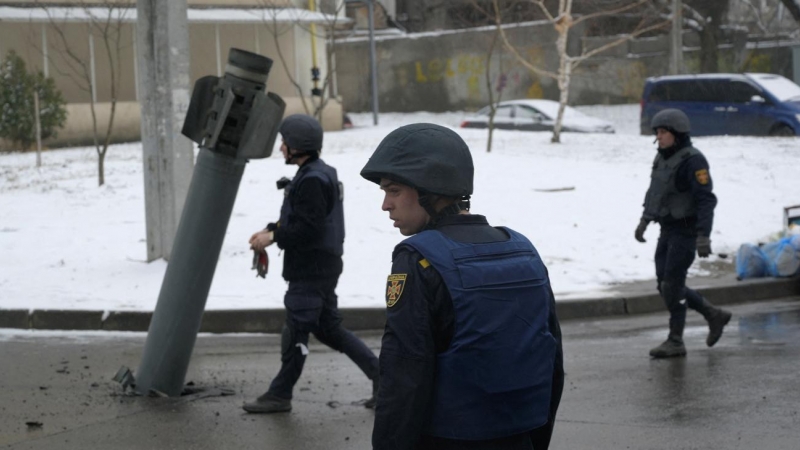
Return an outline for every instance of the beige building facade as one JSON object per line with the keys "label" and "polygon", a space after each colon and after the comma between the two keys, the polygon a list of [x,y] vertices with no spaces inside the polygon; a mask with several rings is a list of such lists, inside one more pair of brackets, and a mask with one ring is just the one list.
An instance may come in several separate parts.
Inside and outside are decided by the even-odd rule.
{"label": "beige building facade", "polygon": [[[92,142],[90,104],[94,97],[98,116],[98,124],[106,124],[110,110],[112,61],[119,75],[116,91],[117,105],[114,138],[117,142],[138,140],[140,136],[140,112],[138,104],[136,50],[136,14],[135,1],[117,2],[109,9],[109,2],[89,1],[80,2],[51,0],[43,7],[41,2],[16,0],[11,7],[0,2],[0,54],[3,59],[9,50],[13,50],[25,60],[29,70],[39,70],[53,78],[68,104],[67,124],[57,138],[48,142],[48,146],[85,145]],[[326,28],[346,19],[299,8],[301,2],[286,0],[190,0],[188,14],[191,82],[207,75],[223,75],[229,48],[235,47],[261,54],[274,60],[267,88],[283,97],[287,104],[286,114],[306,112],[299,91],[303,92],[307,106],[313,111],[311,68],[319,67],[322,80],[328,72],[326,60]],[[327,104],[322,118],[326,130],[341,129],[343,116],[340,100],[331,99]],[[110,16],[120,37],[119,51],[112,50],[110,59],[104,39],[96,24],[104,21]],[[120,9],[122,3],[130,5]]]}

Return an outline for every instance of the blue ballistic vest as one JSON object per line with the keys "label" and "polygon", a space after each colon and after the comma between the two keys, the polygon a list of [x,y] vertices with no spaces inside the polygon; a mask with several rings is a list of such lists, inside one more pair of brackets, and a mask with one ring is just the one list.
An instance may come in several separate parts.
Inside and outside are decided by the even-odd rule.
{"label": "blue ballistic vest", "polygon": [[338,180],[336,169],[326,164],[320,158],[302,165],[289,185],[285,187],[285,195],[280,214],[279,227],[289,226],[293,216],[292,202],[295,188],[305,180],[311,178],[318,178],[332,190],[333,205],[326,217],[321,234],[316,239],[310,240],[302,250],[322,250],[337,256],[342,256],[345,230],[344,225],[343,202],[343,186]]}
{"label": "blue ballistic vest", "polygon": [[431,415],[425,434],[449,439],[476,440],[500,438],[532,430],[545,424],[548,420],[556,346],[555,340],[549,331],[548,320],[550,311],[548,278],[545,267],[533,245],[522,234],[503,228],[512,237],[506,242],[479,244],[457,242],[436,231],[425,231],[401,242],[422,254],[440,274],[452,298],[455,314],[455,330],[449,349],[438,355]]}
{"label": "blue ballistic vest", "polygon": [[655,220],[671,217],[675,219],[680,219],[696,215],[696,203],[691,191],[679,192],[676,186],[676,180],[678,169],[684,160],[701,153],[696,149],[690,146],[681,149],[668,159],[664,159],[660,153],[655,158],[651,174],[651,183],[645,198],[643,216],[648,219]]}

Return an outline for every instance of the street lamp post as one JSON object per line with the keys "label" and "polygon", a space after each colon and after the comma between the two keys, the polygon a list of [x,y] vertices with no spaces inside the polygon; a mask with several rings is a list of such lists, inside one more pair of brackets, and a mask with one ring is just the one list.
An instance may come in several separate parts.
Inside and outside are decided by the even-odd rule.
{"label": "street lamp post", "polygon": [[379,109],[378,102],[377,60],[375,43],[374,4],[375,0],[343,0],[347,3],[356,4],[360,5],[366,3],[368,10],[369,49],[370,67],[371,91],[371,104],[373,115],[373,124],[378,125],[378,113]]}

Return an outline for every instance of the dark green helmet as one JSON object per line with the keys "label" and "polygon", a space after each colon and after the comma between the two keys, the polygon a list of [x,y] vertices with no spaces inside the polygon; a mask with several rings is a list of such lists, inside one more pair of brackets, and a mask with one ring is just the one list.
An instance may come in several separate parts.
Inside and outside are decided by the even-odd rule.
{"label": "dark green helmet", "polygon": [[654,131],[659,128],[663,128],[674,133],[688,134],[690,131],[690,122],[685,113],[677,109],[666,109],[659,112],[652,118],[651,127]]}
{"label": "dark green helmet", "polygon": [[401,127],[393,131],[383,139],[361,172],[361,177],[378,184],[384,178],[413,187],[422,193],[435,194],[451,197],[469,197],[473,191],[474,166],[468,146],[460,136],[450,129],[430,123],[418,123]]}
{"label": "dark green helmet", "polygon": [[287,117],[283,120],[279,131],[283,140],[289,148],[299,151],[309,153],[318,153],[321,151],[323,139],[323,130],[320,124],[315,118],[301,114],[295,114]]}

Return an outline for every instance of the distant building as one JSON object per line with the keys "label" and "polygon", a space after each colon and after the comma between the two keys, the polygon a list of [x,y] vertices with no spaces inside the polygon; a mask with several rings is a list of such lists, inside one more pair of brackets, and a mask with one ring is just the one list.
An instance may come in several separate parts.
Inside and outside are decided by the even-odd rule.
{"label": "distant building", "polygon": [[[117,92],[117,110],[114,141],[138,140],[140,136],[140,116],[137,91],[136,40],[136,0],[110,2],[106,1],[26,0],[0,1],[0,58],[4,58],[9,50],[14,50],[25,60],[29,70],[40,70],[53,79],[67,101],[69,117],[65,128],[51,145],[68,145],[87,144],[92,141],[89,104],[93,95],[96,100],[101,125],[110,112],[110,70],[109,59],[99,31],[90,27],[91,16],[106,19],[111,9],[126,4],[120,29],[122,40],[119,65],[121,76]],[[287,100],[287,114],[305,111],[298,90],[302,91],[308,103],[313,85],[311,69],[318,66],[323,81],[328,73],[326,53],[327,29],[334,23],[349,22],[341,7],[339,16],[310,11],[308,1],[277,0],[188,0],[188,12],[191,83],[205,75],[219,75],[224,71],[229,48],[236,47],[268,56],[274,60],[267,88]],[[341,129],[343,116],[340,101],[329,101],[324,111],[323,122],[326,129]],[[66,56],[65,45],[84,62],[96,83],[92,93],[78,82],[80,69]],[[335,4],[344,0],[322,0],[322,10],[336,11]],[[310,30],[311,23],[316,26],[317,36],[313,39]]]}

